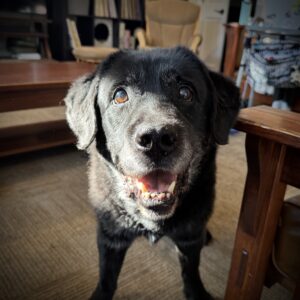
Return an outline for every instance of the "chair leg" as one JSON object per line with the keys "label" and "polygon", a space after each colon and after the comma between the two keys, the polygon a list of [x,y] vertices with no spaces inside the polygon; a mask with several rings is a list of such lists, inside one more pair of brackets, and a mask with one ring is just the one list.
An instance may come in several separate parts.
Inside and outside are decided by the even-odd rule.
{"label": "chair leg", "polygon": [[296,285],[293,296],[293,300],[297,300],[300,299],[300,281],[296,283]]}
{"label": "chair leg", "polygon": [[248,106],[249,107],[253,106],[254,97],[255,83],[253,83],[252,87],[250,84],[250,93],[249,97]]}
{"label": "chair leg", "polygon": [[248,80],[246,79],[244,83],[242,94],[241,96],[242,100],[245,100],[246,99],[246,95],[248,87]]}
{"label": "chair leg", "polygon": [[271,288],[278,280],[278,271],[275,267],[273,263],[272,259],[271,257],[268,265],[268,269],[267,270],[265,279],[264,284],[267,288]]}

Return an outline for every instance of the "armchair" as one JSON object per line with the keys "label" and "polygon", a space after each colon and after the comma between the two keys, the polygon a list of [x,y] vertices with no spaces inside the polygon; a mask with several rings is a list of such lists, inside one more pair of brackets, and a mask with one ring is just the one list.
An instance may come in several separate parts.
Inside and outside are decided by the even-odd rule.
{"label": "armchair", "polygon": [[200,7],[192,3],[179,0],[146,0],[145,5],[145,10],[146,30],[139,28],[134,32],[139,44],[140,49],[144,49],[156,47],[170,47],[180,45],[186,46],[195,53],[198,53],[198,48],[203,40],[199,33]]}

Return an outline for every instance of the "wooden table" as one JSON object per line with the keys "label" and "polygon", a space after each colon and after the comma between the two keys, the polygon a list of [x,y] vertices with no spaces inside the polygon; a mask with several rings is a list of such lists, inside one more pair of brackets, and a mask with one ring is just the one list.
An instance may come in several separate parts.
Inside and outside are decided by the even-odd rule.
{"label": "wooden table", "polygon": [[39,61],[37,62],[0,62],[0,157],[8,155],[65,144],[74,142],[74,136],[72,136],[67,126],[62,107],[58,113],[55,107],[63,105],[62,100],[66,94],[71,82],[80,76],[94,70],[96,66],[91,64],[72,62]]}
{"label": "wooden table", "polygon": [[260,298],[269,261],[274,238],[287,184],[300,188],[300,113],[281,111],[265,106],[260,106],[241,110],[235,128],[246,133],[246,150],[248,170],[238,225],[225,297],[226,300],[245,299],[254,300]]}
{"label": "wooden table", "polygon": [[0,63],[0,112],[41,107],[57,106],[64,97],[70,85],[70,83],[78,77],[95,69],[95,65],[86,63],[68,62],[41,61],[41,62]]}

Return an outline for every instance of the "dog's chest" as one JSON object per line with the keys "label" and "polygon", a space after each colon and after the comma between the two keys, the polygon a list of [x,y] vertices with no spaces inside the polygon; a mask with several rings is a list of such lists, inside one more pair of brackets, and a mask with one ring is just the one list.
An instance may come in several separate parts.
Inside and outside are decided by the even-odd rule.
{"label": "dog's chest", "polygon": [[154,244],[158,242],[162,237],[162,235],[160,234],[149,232],[146,236],[148,240],[151,243],[149,244]]}

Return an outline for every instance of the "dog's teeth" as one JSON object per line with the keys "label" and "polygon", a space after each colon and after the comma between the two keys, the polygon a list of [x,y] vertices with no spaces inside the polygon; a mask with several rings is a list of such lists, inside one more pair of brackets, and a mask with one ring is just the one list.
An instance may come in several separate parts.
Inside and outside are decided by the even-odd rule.
{"label": "dog's teeth", "polygon": [[147,189],[145,185],[141,182],[137,182],[137,186],[139,189],[140,190],[144,193],[145,191],[146,193]]}
{"label": "dog's teeth", "polygon": [[151,198],[155,198],[156,196],[156,194],[155,193],[151,193],[150,196]]}
{"label": "dog's teeth", "polygon": [[149,199],[150,197],[150,193],[149,192],[145,192],[142,194],[145,199]]}
{"label": "dog's teeth", "polygon": [[164,193],[160,193],[158,196],[158,197],[159,200],[163,200],[165,198],[166,194]]}
{"label": "dog's teeth", "polygon": [[176,181],[173,181],[170,185],[168,189],[168,192],[173,193],[175,188]]}
{"label": "dog's teeth", "polygon": [[170,199],[171,195],[169,192],[167,193],[166,194],[166,198],[169,199]]}

